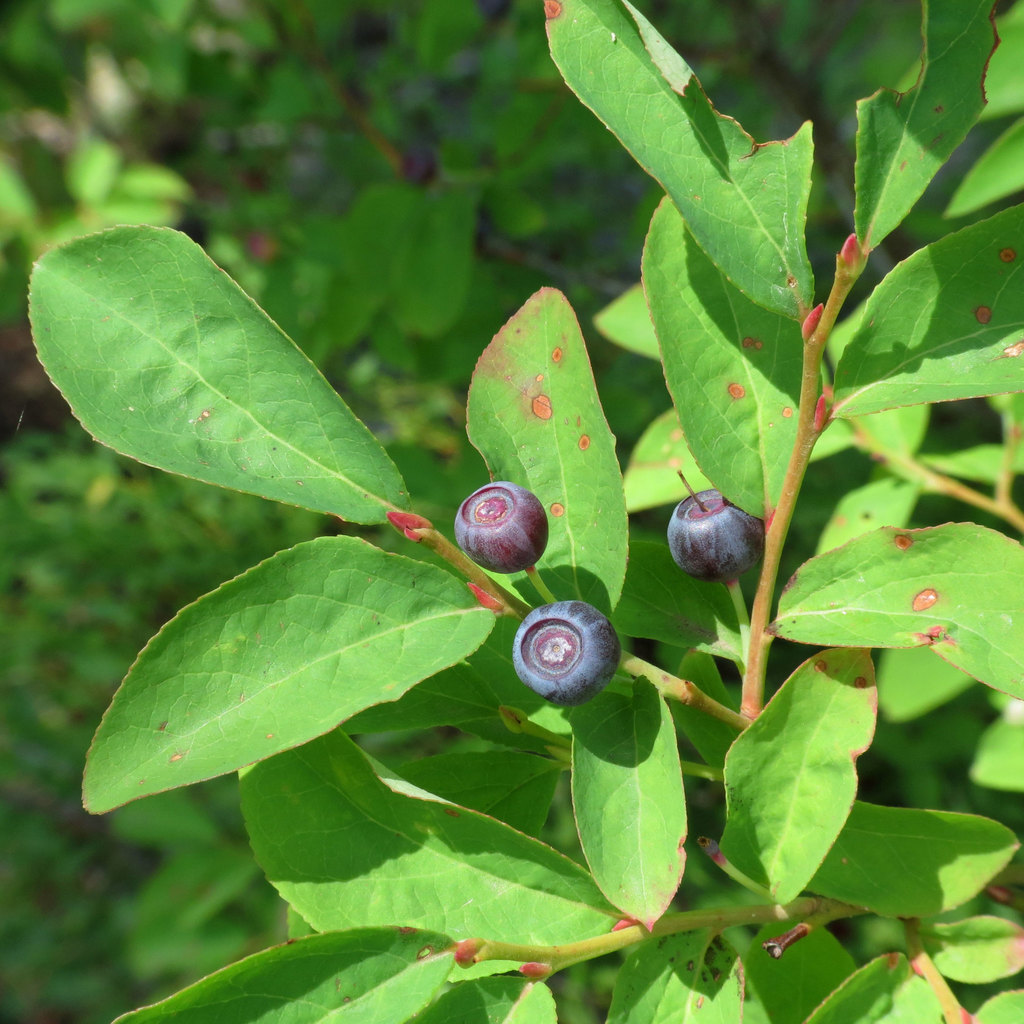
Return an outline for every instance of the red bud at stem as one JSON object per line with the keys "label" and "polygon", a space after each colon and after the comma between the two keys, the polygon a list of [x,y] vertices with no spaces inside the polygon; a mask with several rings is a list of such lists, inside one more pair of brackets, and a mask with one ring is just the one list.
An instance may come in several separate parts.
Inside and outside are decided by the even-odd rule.
{"label": "red bud at stem", "polygon": [[415,531],[434,528],[432,523],[420,515],[413,513],[388,511],[387,519],[398,531],[403,533],[407,538],[418,543],[421,539],[421,535]]}
{"label": "red bud at stem", "polygon": [[475,938],[471,938],[459,941],[456,946],[454,958],[456,963],[460,966],[467,967],[473,963],[480,947],[480,940]]}
{"label": "red bud at stem", "polygon": [[853,268],[857,265],[860,257],[860,248],[857,239],[856,234],[851,234],[845,241],[840,251],[840,257],[848,267]]}
{"label": "red bud at stem", "polygon": [[504,606],[494,597],[476,584],[468,581],[467,585],[480,605],[496,614],[504,614],[506,610]]}
{"label": "red bud at stem", "polygon": [[824,428],[826,420],[826,399],[823,393],[818,399],[815,407],[814,416],[814,429],[816,433],[820,433]]}
{"label": "red bud at stem", "polygon": [[819,323],[824,309],[824,305],[820,303],[807,315],[801,327],[802,337],[805,342],[811,337]]}
{"label": "red bud at stem", "polygon": [[519,973],[528,978],[538,980],[546,978],[552,973],[551,965],[538,962],[529,962],[521,965],[519,969]]}

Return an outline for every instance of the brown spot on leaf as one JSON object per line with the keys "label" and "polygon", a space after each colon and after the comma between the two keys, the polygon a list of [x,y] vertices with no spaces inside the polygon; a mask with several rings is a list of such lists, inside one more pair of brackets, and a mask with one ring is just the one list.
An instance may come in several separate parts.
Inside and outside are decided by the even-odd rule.
{"label": "brown spot on leaf", "polygon": [[731,397],[735,400],[743,398],[746,394],[745,389],[741,384],[734,382],[729,384],[727,390]]}
{"label": "brown spot on leaf", "polygon": [[793,414],[793,409],[790,407],[784,407],[782,411],[782,416],[785,418],[791,418]]}
{"label": "brown spot on leaf", "polygon": [[1009,358],[1015,358],[1020,356],[1024,351],[1024,340],[1022,340],[1003,349],[1003,356]]}
{"label": "brown spot on leaf", "polygon": [[814,667],[815,671],[821,672],[825,672],[827,668],[827,663],[823,660],[819,660],[815,662]]}
{"label": "brown spot on leaf", "polygon": [[545,0],[544,7],[545,15],[546,19],[551,20],[559,17],[562,12],[562,4],[557,0]]}
{"label": "brown spot on leaf", "polygon": [[934,605],[938,599],[938,594],[934,589],[928,588],[918,593],[914,598],[912,604],[913,610],[919,612],[927,609]]}
{"label": "brown spot on leaf", "polygon": [[1007,247],[999,251],[999,259],[1005,263],[1013,262],[1016,258],[1016,252],[1013,248]]}
{"label": "brown spot on leaf", "polygon": [[563,351],[560,347],[556,347],[552,353],[552,360],[556,363],[560,362],[563,356]]}
{"label": "brown spot on leaf", "polygon": [[854,686],[859,689],[866,688],[868,684],[867,679],[862,676],[857,676],[854,681]]}
{"label": "brown spot on leaf", "polygon": [[975,318],[980,323],[984,325],[990,322],[992,315],[992,311],[990,307],[982,305],[977,307],[974,311]]}
{"label": "brown spot on leaf", "polygon": [[416,956],[418,960],[422,960],[434,953],[434,949],[432,945],[427,945],[418,950]]}
{"label": "brown spot on leaf", "polygon": [[456,811],[450,808],[444,808],[444,813],[450,817],[459,818],[460,814]]}
{"label": "brown spot on leaf", "polygon": [[547,420],[551,418],[552,414],[552,409],[550,397],[542,394],[533,399],[531,407],[534,415],[543,420]]}
{"label": "brown spot on leaf", "polygon": [[176,762],[180,760],[184,757],[184,753],[178,752],[173,754],[170,759],[170,763]]}
{"label": "brown spot on leaf", "polygon": [[560,517],[564,515],[565,511],[564,505],[557,502],[550,505],[550,511],[553,516]]}
{"label": "brown spot on leaf", "polygon": [[158,727],[158,731],[165,731],[166,728],[168,723],[167,721],[162,721]]}
{"label": "brown spot on leaf", "polygon": [[752,348],[759,351],[763,346],[763,342],[759,339],[748,336],[742,339],[742,348]]}
{"label": "brown spot on leaf", "polygon": [[274,738],[274,734],[272,733],[267,733],[264,737],[268,740],[270,740]]}
{"label": "brown spot on leaf", "polygon": [[588,435],[585,434],[580,437],[578,442],[578,446],[580,450],[584,450],[588,449],[591,443],[591,440]]}
{"label": "brown spot on leaf", "polygon": [[535,381],[539,383],[539,382],[543,381],[545,375],[541,374],[537,374],[535,378]]}
{"label": "brown spot on leaf", "polygon": [[909,549],[913,545],[913,540],[909,536],[903,535],[897,535],[894,540],[894,542],[898,549],[903,550]]}
{"label": "brown spot on leaf", "polygon": [[944,112],[944,106],[940,104],[933,108],[935,113],[940,114]]}

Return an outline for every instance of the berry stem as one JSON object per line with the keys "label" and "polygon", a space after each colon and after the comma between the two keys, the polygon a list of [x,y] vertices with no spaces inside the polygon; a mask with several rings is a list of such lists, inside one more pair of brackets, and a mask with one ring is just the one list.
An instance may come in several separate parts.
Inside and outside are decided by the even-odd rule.
{"label": "berry stem", "polygon": [[557,603],[557,599],[543,580],[536,566],[530,566],[525,571],[527,575],[530,579],[534,587],[543,599],[550,604]]}
{"label": "berry stem", "polygon": [[528,735],[541,739],[548,745],[549,749],[553,747],[567,751],[571,749],[571,743],[569,738],[555,733],[531,721],[526,713],[517,708],[503,705],[497,709],[503,723],[510,732]]}
{"label": "berry stem", "polygon": [[635,655],[624,653],[620,661],[620,667],[634,677],[643,676],[653,683],[663,696],[671,698],[705,713],[739,730],[743,730],[750,724],[749,720],[714,699],[701,690],[693,683],[675,676]]}
{"label": "berry stem", "polygon": [[724,782],[724,770],[701,763],[682,760],[679,764],[683,775],[702,778],[712,781],[720,782]]}
{"label": "berry stem", "polygon": [[847,242],[841,255],[837,255],[835,278],[827,301],[814,319],[813,328],[807,333],[803,348],[803,362],[797,431],[777,506],[767,518],[763,563],[751,611],[750,641],[741,702],[741,713],[752,721],[763,708],[767,654],[772,638],[766,631],[771,615],[777,578],[784,544],[791,522],[798,496],[814,445],[829,422],[829,417],[816,412],[821,394],[821,363],[826,343],[844,302],[864,267],[867,254],[859,245],[854,253]]}

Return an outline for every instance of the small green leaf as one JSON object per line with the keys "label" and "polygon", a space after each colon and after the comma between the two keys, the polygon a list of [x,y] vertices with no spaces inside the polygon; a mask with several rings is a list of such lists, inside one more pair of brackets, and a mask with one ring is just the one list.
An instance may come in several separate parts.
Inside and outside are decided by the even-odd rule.
{"label": "small green leaf", "polygon": [[[669,707],[680,729],[708,765],[723,768],[728,750],[736,738],[736,730],[722,721],[692,707],[673,701]],[[710,654],[691,649],[683,658],[674,674],[693,683],[707,695],[732,710],[736,710],[737,701],[731,696],[724,685],[715,660]]]}
{"label": "small green leaf", "polygon": [[915,86],[903,94],[884,89],[858,103],[855,227],[858,239],[869,249],[874,248],[902,221],[925,188],[974,124],[985,104],[983,84],[986,65],[997,41],[991,17],[992,0],[925,0],[923,7],[924,48],[921,74]]}
{"label": "small green leaf", "polygon": [[1012,921],[994,916],[978,916],[951,923],[930,923],[921,927],[921,936],[925,948],[942,974],[954,981],[973,984],[984,984],[1012,976],[1024,968],[1024,928]]}
{"label": "small green leaf", "polygon": [[803,348],[792,320],[756,305],[738,290],[700,249],[674,205],[665,199],[654,214],[644,249],[643,280],[659,344],[667,382],[688,445],[706,477],[734,503],[762,518],[777,502],[796,433]]}
{"label": "small green leaf", "polygon": [[844,351],[836,370],[834,416],[847,418],[894,407],[1024,391],[1024,374],[1020,358],[1024,352],[1024,206],[1017,206],[950,235],[914,253],[887,275],[869,298],[862,325]]}
{"label": "small green leaf", "polygon": [[892,722],[907,722],[949,701],[972,685],[973,681],[970,676],[944,661],[936,659],[926,647],[886,649],[880,653],[876,675],[880,710],[885,718]]}
{"label": "small green leaf", "polygon": [[692,648],[740,661],[743,650],[735,608],[725,587],[721,584],[699,581],[681,571],[674,562],[666,544],[638,540],[631,545],[629,562],[622,598],[613,617],[615,627],[626,636],[660,640],[677,647]]}
{"label": "small green leaf", "polygon": [[875,959],[854,973],[807,1018],[807,1024],[900,1024],[904,1022],[936,1022],[942,1019],[942,1011],[938,999],[926,981],[913,972],[904,954],[886,954]]}
{"label": "small green leaf", "polygon": [[136,798],[224,774],[320,735],[367,706],[396,699],[409,687],[471,653],[483,642],[494,623],[494,615],[480,607],[461,583],[442,569],[381,551],[356,537],[323,537],[283,551],[183,609],[147,645],[119,689],[96,734],[87,759],[83,793],[87,809],[97,814]]}
{"label": "small green leaf", "polygon": [[1004,992],[995,996],[984,1004],[976,1015],[977,1024],[1018,1024],[1024,1016],[1024,990]]}
{"label": "small green leaf", "polygon": [[785,950],[784,955],[779,960],[772,957],[761,947],[763,943],[788,931],[788,925],[775,922],[763,926],[754,938],[743,958],[744,976],[767,1013],[770,1024],[803,1024],[809,1014],[847,978],[854,972],[856,966],[852,957],[826,928],[816,929]]}
{"label": "small green leaf", "polygon": [[257,1020],[288,1020],[290,1024],[317,1024],[328,1019],[359,1024],[404,1024],[442,987],[454,961],[454,943],[447,936],[411,928],[388,927],[311,935],[260,952],[207,977],[159,1003],[118,1018],[118,1024],[156,1024],[174,1019],[177,1024],[241,1024]]}
{"label": "small green leaf", "polygon": [[684,218],[702,248],[733,284],[758,304],[793,319],[812,304],[813,280],[802,237],[809,193],[812,146],[810,124],[805,124],[790,140],[757,145],[737,122],[716,112],[691,70],[632,5],[611,0],[563,0],[550,6],[547,27],[552,56],[569,87],[610,128],[640,165],[662,185]]}
{"label": "small green leaf", "polygon": [[[674,408],[655,418],[644,432],[630,456],[623,480],[627,511],[631,513],[663,505],[676,505],[688,495],[679,475],[680,471],[696,492],[713,486],[697,465],[687,445]],[[666,511],[665,520],[666,530],[669,516]]]}
{"label": "small green leaf", "polygon": [[602,891],[624,914],[651,927],[664,913],[677,891],[685,863],[686,809],[674,723],[665,702],[650,683],[637,679],[632,697],[606,692],[573,711],[572,799],[581,845],[595,879]]}
{"label": "small green leaf", "polygon": [[398,773],[418,787],[458,804],[490,815],[529,835],[537,835],[545,821],[563,764],[552,759],[514,751],[492,750],[484,752],[463,751],[423,757],[402,766]]}
{"label": "small green leaf", "polygon": [[547,510],[551,536],[539,565],[549,586],[563,599],[585,600],[608,614],[618,601],[626,568],[627,525],[621,478],[614,441],[600,404],[585,344],[573,311],[562,293],[548,288],[535,293],[505,325],[481,355],[472,378],[468,401],[468,432],[473,445],[482,453],[494,480],[509,480],[533,491]]}
{"label": "small green leaf", "polygon": [[434,1003],[415,1018],[415,1024],[557,1024],[555,1002],[550,989],[542,983],[530,982],[520,977],[497,976],[477,979],[456,983]]}
{"label": "small green leaf", "polygon": [[660,359],[658,345],[642,285],[638,284],[630,288],[602,309],[594,318],[594,324],[605,337],[621,348],[656,360]]}
{"label": "small green leaf", "polygon": [[868,651],[823,651],[802,664],[778,690],[755,721],[734,742],[725,761],[727,818],[721,844],[723,852],[742,872],[767,881],[773,898],[784,905],[797,897],[815,873],[848,817],[857,789],[856,758],[867,749],[873,737],[877,707],[873,668]]}
{"label": "small green leaf", "polygon": [[959,217],[972,213],[989,204],[1024,189],[1024,119],[1019,119],[1008,128],[981,155],[960,181],[945,211],[946,217]]}
{"label": "small green leaf", "polygon": [[952,524],[917,530],[884,527],[807,561],[796,573],[780,596],[778,618],[769,628],[772,633],[795,641],[827,646],[894,647],[927,646],[946,661],[993,688],[1024,698],[1024,596],[1024,551],[1020,544],[997,532],[975,524]]}
{"label": "small green leaf", "polygon": [[970,772],[971,782],[994,789],[1013,792],[1024,792],[1024,714],[1024,704],[1013,700],[1006,710],[1006,717],[990,725],[981,736]]}
{"label": "small green leaf", "polygon": [[240,781],[242,808],[253,849],[269,880],[304,919],[319,931],[400,922],[462,936],[496,936],[513,943],[557,944],[604,933],[618,917],[584,869],[551,848],[481,813],[432,799],[425,794],[409,795],[395,782],[388,786],[375,775],[362,752],[342,733],[337,731],[247,769]]}
{"label": "small green leaf", "polygon": [[1017,474],[1024,474],[1024,447],[1018,446],[1011,462],[1007,466],[1007,454],[1004,446],[995,444],[983,444],[948,452],[928,452],[921,455],[919,460],[929,468],[953,477],[994,485],[1008,469]]}
{"label": "small green leaf", "polygon": [[857,905],[882,916],[907,917],[928,916],[959,906],[979,892],[1009,861],[1019,846],[1012,832],[1000,823],[979,816],[929,810],[884,807],[856,801],[840,835],[808,887],[816,893]]}
{"label": "small green leaf", "polygon": [[163,228],[121,226],[51,249],[36,264],[30,288],[30,316],[39,358],[83,425],[99,441],[142,462],[175,473],[365,523],[384,522],[386,511],[409,506],[401,478],[383,449],[312,364],[251,299],[184,234]]}
{"label": "small green leaf", "polygon": [[708,929],[663,936],[644,944],[630,955],[618,975],[606,1024],[734,1024],[742,1019],[742,967],[735,951],[725,940]]}

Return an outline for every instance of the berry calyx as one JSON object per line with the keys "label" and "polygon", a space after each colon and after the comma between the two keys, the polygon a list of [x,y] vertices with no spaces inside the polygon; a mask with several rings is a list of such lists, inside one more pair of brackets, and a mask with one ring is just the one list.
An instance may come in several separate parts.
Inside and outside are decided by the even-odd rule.
{"label": "berry calyx", "polygon": [[716,489],[709,489],[687,498],[678,504],[671,517],[667,530],[669,547],[674,560],[684,572],[700,580],[711,582],[727,582],[735,579],[761,559],[764,547],[764,523],[731,503]]}
{"label": "berry calyx", "polygon": [[518,572],[533,566],[544,552],[548,538],[548,520],[539,500],[531,491],[512,483],[502,481],[483,486],[464,500],[455,518],[455,539],[461,549],[477,564],[493,572],[508,574]]}
{"label": "berry calyx", "polygon": [[537,607],[527,615],[518,629],[513,646],[513,665],[520,680],[541,696],[557,705],[574,706],[590,700],[605,687],[615,673],[621,654],[620,641],[609,620],[590,604],[579,601],[565,601]]}

